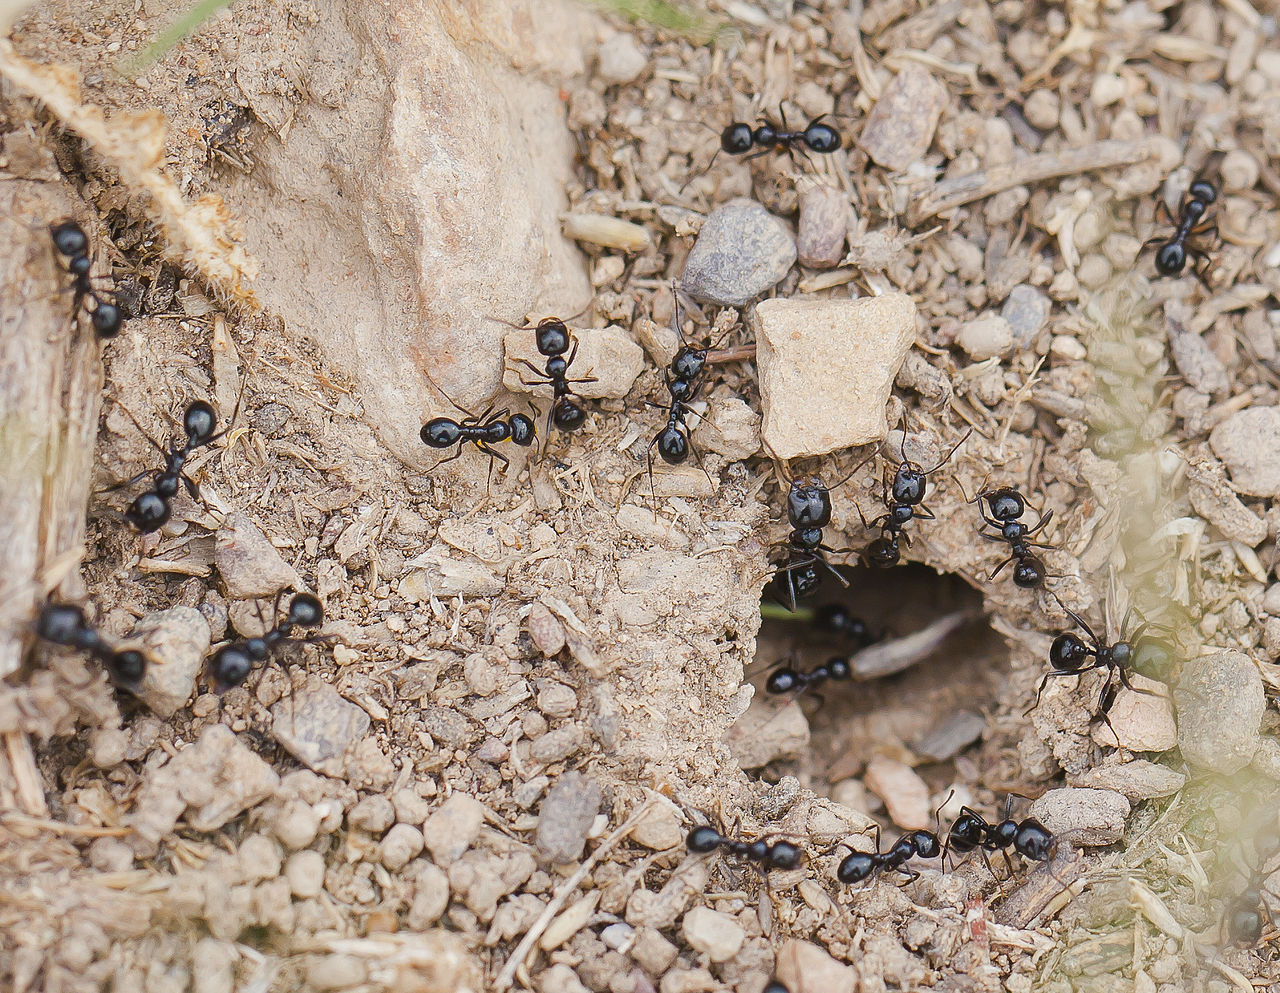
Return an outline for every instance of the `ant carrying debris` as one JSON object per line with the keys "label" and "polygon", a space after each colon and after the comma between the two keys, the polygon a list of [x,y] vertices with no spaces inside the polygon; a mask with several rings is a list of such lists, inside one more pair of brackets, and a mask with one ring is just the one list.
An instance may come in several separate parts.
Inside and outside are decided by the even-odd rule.
{"label": "ant carrying debris", "polygon": [[946,852],[954,851],[964,855],[978,849],[990,873],[996,878],[986,853],[1001,851],[1012,875],[1014,870],[1007,851],[1011,849],[1031,861],[1042,862],[1052,859],[1057,849],[1056,837],[1034,817],[1028,817],[1020,822],[1007,815],[996,825],[989,824],[982,815],[968,806],[963,806],[959,815],[949,829],[943,855],[945,863]]}
{"label": "ant carrying debris", "polygon": [[763,871],[774,869],[790,870],[798,868],[803,860],[803,852],[798,846],[786,841],[776,841],[771,844],[762,839],[751,842],[727,837],[714,828],[706,825],[693,828],[686,837],[686,846],[689,851],[698,854],[708,854],[723,848],[726,855],[755,864]]}
{"label": "ant carrying debris", "polygon": [[769,675],[765,685],[766,692],[772,695],[801,694],[814,689],[828,680],[842,682],[851,680],[853,672],[849,659],[842,657],[833,657],[806,673],[789,666],[777,669]]}
{"label": "ant carrying debris", "polygon": [[1216,222],[1205,219],[1208,208],[1216,202],[1218,194],[1214,185],[1207,180],[1197,179],[1190,184],[1181,207],[1181,217],[1175,221],[1165,201],[1160,199],[1160,209],[1176,230],[1167,238],[1155,237],[1144,243],[1143,249],[1153,244],[1160,244],[1155,256],[1155,267],[1160,276],[1177,276],[1183,272],[1189,257],[1194,258],[1193,272],[1208,290],[1209,286],[1205,273],[1212,262],[1204,243],[1205,239],[1216,238],[1218,230]]}
{"label": "ant carrying debris", "polygon": [[901,458],[890,481],[887,472],[882,481],[882,498],[887,512],[866,526],[881,528],[881,536],[871,542],[861,556],[867,564],[882,568],[890,568],[900,562],[900,541],[910,546],[910,536],[903,530],[914,518],[935,520],[935,515],[923,502],[926,494],[928,476],[946,464],[972,433],[971,428],[937,464],[927,470],[905,456],[906,432],[902,435]]}
{"label": "ant carrying debris", "polygon": [[67,261],[67,268],[73,277],[73,312],[77,311],[86,300],[92,301],[93,305],[88,311],[95,332],[100,339],[113,338],[121,332],[123,319],[119,306],[93,287],[91,274],[92,262],[89,256],[89,240],[82,228],[74,221],[64,221],[50,226],[50,231],[55,248]]}
{"label": "ant carrying debris", "polygon": [[935,858],[941,853],[941,843],[936,833],[923,830],[911,831],[900,837],[887,852],[879,852],[881,839],[879,825],[873,826],[875,851],[869,853],[854,850],[840,862],[836,872],[837,879],[842,883],[848,885],[862,882],[876,872],[897,871],[906,876],[904,884],[920,877],[918,872],[905,865],[912,857]]}
{"label": "ant carrying debris", "polygon": [[571,385],[596,382],[596,377],[568,379],[568,371],[577,354],[578,342],[563,320],[555,317],[546,317],[535,327],[537,351],[547,359],[544,370],[540,370],[526,358],[519,362],[541,378],[531,382],[521,377],[520,382],[526,386],[551,385],[553,393],[553,401],[548,413],[546,431],[549,436],[552,425],[564,432],[574,432],[585,423],[586,413]]}
{"label": "ant carrying debris", "polygon": [[[266,662],[283,644],[290,642],[323,640],[312,637],[300,639],[292,637],[295,627],[316,628],[324,622],[324,611],[319,599],[309,593],[298,593],[291,600],[286,618],[260,636],[233,641],[216,650],[209,663],[208,672],[213,681],[215,692],[220,694],[243,683],[256,664]],[[277,597],[272,616],[278,618],[280,596]]]}
{"label": "ant carrying debris", "polygon": [[83,609],[72,604],[48,603],[42,608],[36,627],[38,636],[57,645],[75,648],[86,652],[103,664],[113,685],[131,692],[137,692],[145,675],[148,661],[142,652],[130,649],[120,650],[113,647],[88,624]]}
{"label": "ant carrying debris", "polygon": [[166,449],[146,432],[126,408],[121,407],[151,444],[165,457],[165,469],[155,472],[145,471],[124,482],[107,488],[106,492],[131,485],[149,474],[153,476],[152,488],[136,497],[124,513],[125,520],[139,532],[148,533],[157,531],[169,521],[172,513],[172,501],[177,495],[180,480],[193,499],[199,499],[199,486],[183,472],[187,460],[196,449],[206,446],[225,435],[230,428],[217,432],[217,418],[213,406],[202,400],[195,400],[184,411],[183,426],[187,439],[184,444]]}
{"label": "ant carrying debris", "polygon": [[431,419],[420,429],[420,437],[425,444],[436,449],[446,449],[458,444],[458,451],[436,463],[432,470],[461,456],[464,443],[470,442],[490,458],[490,472],[495,461],[501,462],[504,472],[510,464],[509,458],[491,447],[508,440],[522,447],[530,447],[535,439],[534,423],[528,416],[518,413],[510,415],[507,408],[494,412],[492,405],[479,417],[460,407],[465,416],[461,422],[442,416]]}
{"label": "ant carrying debris", "polygon": [[1032,547],[1047,548],[1052,547],[1028,540],[1046,526],[1053,516],[1052,510],[1042,516],[1034,527],[1029,528],[1018,520],[1026,511],[1026,501],[1014,487],[1005,487],[994,490],[980,492],[971,502],[977,503],[985,525],[999,532],[993,535],[979,529],[979,535],[987,540],[1008,542],[1011,555],[998,565],[988,578],[993,580],[1009,563],[1014,563],[1013,580],[1016,586],[1027,590],[1043,585],[1046,575],[1043,562],[1030,551]]}

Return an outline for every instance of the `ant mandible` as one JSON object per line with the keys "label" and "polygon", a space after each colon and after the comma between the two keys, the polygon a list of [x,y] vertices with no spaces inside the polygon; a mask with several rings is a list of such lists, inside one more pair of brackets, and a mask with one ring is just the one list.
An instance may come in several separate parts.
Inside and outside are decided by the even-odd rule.
{"label": "ant mandible", "polygon": [[875,851],[869,853],[854,850],[840,862],[836,872],[837,879],[842,883],[848,885],[861,882],[876,872],[897,871],[906,876],[904,884],[920,877],[918,872],[905,865],[912,857],[935,858],[940,854],[941,846],[938,836],[933,832],[922,830],[909,832],[900,837],[887,852],[879,852],[881,838],[879,824],[873,827]]}
{"label": "ant mandible", "polygon": [[[319,599],[309,593],[298,593],[291,600],[286,618],[260,636],[233,641],[218,649],[209,661],[208,670],[216,692],[220,694],[243,683],[256,664],[266,662],[286,641],[307,639],[292,639],[295,627],[313,628],[323,624],[324,612]],[[273,617],[279,617],[279,595],[273,608]]]}
{"label": "ant mandible", "polygon": [[199,486],[184,473],[184,466],[192,452],[224,436],[229,428],[217,433],[216,413],[210,404],[202,400],[195,400],[184,411],[183,428],[188,440],[180,446],[174,446],[167,450],[141,427],[126,408],[122,408],[142,433],[164,455],[165,467],[162,471],[141,473],[127,481],[108,488],[108,491],[127,486],[149,475],[153,476],[152,488],[136,497],[124,513],[125,520],[138,531],[145,533],[157,531],[169,521],[172,513],[172,501],[178,494],[179,480],[184,485],[193,499],[199,499]]}
{"label": "ant mandible", "polygon": [[1210,288],[1205,273],[1211,261],[1202,239],[1217,235],[1217,223],[1205,218],[1210,206],[1216,202],[1218,194],[1214,185],[1207,180],[1197,179],[1191,183],[1184,197],[1179,219],[1175,221],[1165,201],[1160,199],[1160,208],[1175,229],[1169,238],[1154,237],[1143,244],[1143,249],[1153,244],[1160,244],[1155,256],[1155,266],[1159,276],[1180,276],[1190,256],[1195,259],[1193,272],[1205,287]]}
{"label": "ant mandible", "polygon": [[112,683],[120,688],[136,693],[145,675],[148,661],[142,652],[130,649],[119,650],[111,646],[88,623],[81,607],[72,604],[48,603],[42,608],[36,627],[37,634],[43,639],[59,645],[78,649],[86,652],[103,664]]}
{"label": "ant mandible", "polygon": [[573,384],[597,382],[596,377],[569,379],[567,375],[578,351],[578,341],[561,318],[548,317],[541,320],[535,328],[537,351],[547,359],[544,370],[540,370],[527,359],[521,359],[519,363],[541,378],[531,382],[521,377],[520,382],[526,386],[551,385],[553,393],[553,401],[548,413],[546,431],[549,437],[551,425],[565,432],[576,431],[586,422],[586,412],[571,388]]}
{"label": "ant mandible", "polygon": [[987,577],[993,580],[1009,563],[1014,563],[1013,580],[1016,586],[1027,590],[1043,585],[1046,574],[1042,561],[1031,552],[1031,548],[1050,548],[1050,546],[1028,540],[1046,526],[1053,516],[1053,510],[1046,512],[1034,527],[1029,528],[1018,520],[1026,511],[1026,501],[1014,487],[1004,487],[994,490],[981,492],[970,502],[976,502],[985,525],[999,532],[993,535],[979,529],[979,535],[987,540],[1008,542],[1011,554]]}
{"label": "ant mandible", "polygon": [[803,859],[803,853],[799,847],[787,841],[778,841],[771,844],[761,839],[751,842],[726,837],[713,827],[703,825],[691,830],[686,839],[687,850],[697,854],[709,854],[723,847],[726,855],[755,864],[763,871],[774,869],[791,870],[799,867]]}
{"label": "ant mandible", "polygon": [[83,229],[74,221],[65,221],[49,226],[55,250],[67,260],[67,268],[73,277],[73,314],[86,299],[93,301],[93,307],[88,312],[94,329],[98,337],[103,339],[116,337],[122,329],[123,319],[119,307],[93,288],[90,274],[92,263],[88,253],[89,241]]}

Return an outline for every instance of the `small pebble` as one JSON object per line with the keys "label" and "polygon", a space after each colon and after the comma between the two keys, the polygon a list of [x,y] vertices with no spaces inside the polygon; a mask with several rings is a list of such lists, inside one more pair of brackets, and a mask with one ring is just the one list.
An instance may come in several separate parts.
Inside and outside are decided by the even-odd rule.
{"label": "small pebble", "polygon": [[730,460],[740,460],[752,457],[759,451],[761,443],[761,418],[747,402],[736,396],[715,396],[710,399],[706,413],[698,421],[693,432],[693,441],[698,450],[715,452]]}
{"label": "small pebble", "polygon": [[232,600],[244,600],[256,597],[274,596],[279,590],[289,588],[301,589],[304,585],[295,570],[286,563],[262,531],[245,512],[235,511],[228,515],[216,535],[214,560],[225,585],[228,598]]}
{"label": "small pebble", "polygon": [[778,980],[784,984],[788,990],[800,993],[853,993],[857,985],[857,974],[852,966],[843,963],[834,958],[824,948],[812,943],[790,938],[778,951],[776,973]]}
{"label": "small pebble", "polygon": [[397,791],[392,798],[397,822],[419,826],[425,823],[431,812],[431,805],[413,789],[405,788]]}
{"label": "small pebble", "polygon": [[537,762],[550,763],[561,761],[576,753],[582,745],[582,733],[576,725],[570,725],[545,733],[530,745],[530,757]]}
{"label": "small pebble", "polygon": [[799,197],[799,216],[796,244],[799,263],[810,268],[827,269],[838,264],[843,256],[843,248],[851,212],[847,194],[825,185],[814,185],[805,190]]}
{"label": "small pebble", "polygon": [[1059,838],[1075,846],[1094,847],[1113,844],[1122,839],[1131,807],[1129,801],[1121,794],[1110,790],[1079,788],[1062,788],[1048,791],[1032,804],[1030,813]]}
{"label": "small pebble", "polygon": [[1241,149],[1233,149],[1224,156],[1218,167],[1218,173],[1221,178],[1224,193],[1244,193],[1253,189],[1259,180],[1260,170],[1257,160],[1247,152]]}
{"label": "small pebble", "polygon": [[1014,346],[1014,336],[1012,327],[1006,319],[1000,316],[990,316],[967,322],[961,328],[956,337],[956,344],[975,360],[979,361],[1004,355]]}
{"label": "small pebble", "polygon": [[[595,381],[575,383],[573,389],[576,394],[587,399],[625,397],[645,366],[644,350],[629,335],[615,324],[605,328],[573,329],[573,336],[579,345],[568,374],[571,379],[591,379]],[[503,386],[512,392],[551,397],[552,387],[544,382],[533,386],[524,385],[522,379],[533,384],[541,379],[521,363],[525,359],[541,371],[548,361],[536,349],[536,331],[532,329],[511,329],[503,337],[506,360],[503,376]]]}
{"label": "small pebble", "polygon": [[578,706],[578,697],[573,689],[558,682],[548,682],[539,689],[536,698],[536,705],[543,714],[550,718],[561,718],[566,717],[575,712]]}
{"label": "small pebble", "polygon": [[562,216],[563,234],[568,238],[627,252],[644,252],[652,245],[652,238],[648,230],[641,225],[619,218],[607,215],[572,213]]}
{"label": "small pebble", "polygon": [[943,723],[932,730],[916,744],[915,751],[921,756],[936,762],[945,761],[981,738],[986,728],[986,720],[981,714],[968,710],[959,710],[949,716]]}
{"label": "small pebble", "polygon": [[1182,378],[1193,388],[1205,394],[1220,395],[1227,393],[1231,386],[1231,378],[1224,364],[1200,335],[1183,329],[1175,322],[1169,320],[1167,324],[1170,355]]}
{"label": "small pebble", "polygon": [[291,754],[313,771],[336,777],[345,773],[347,751],[366,735],[371,723],[368,714],[361,708],[342,697],[333,687],[318,677],[311,677],[300,687],[295,689],[271,708],[273,737]]}
{"label": "small pebble", "polygon": [[624,84],[632,82],[641,75],[648,63],[647,57],[639,47],[631,32],[623,31],[612,36],[598,48],[598,75],[609,84]]}
{"label": "small pebble", "polygon": [[1051,309],[1051,302],[1046,294],[1036,287],[1026,284],[1018,284],[1011,289],[999,315],[1009,323],[1019,348],[1029,347],[1032,341],[1046,323]]}
{"label": "small pebble", "polygon": [[566,634],[563,624],[546,605],[539,601],[534,601],[531,605],[526,624],[531,640],[545,657],[550,658],[558,654],[565,646]]}
{"label": "small pebble", "polygon": [[741,307],[773,287],[784,278],[796,261],[796,245],[787,225],[753,200],[738,198],[721,205],[707,217],[689,254],[680,280],[682,289],[699,301],[724,306]]}
{"label": "small pebble", "polygon": [[560,777],[541,804],[536,832],[536,845],[541,856],[556,864],[570,864],[581,858],[589,831],[599,809],[601,798],[600,788],[593,780],[578,772],[570,772]]}
{"label": "small pebble", "polygon": [[763,414],[762,440],[775,458],[788,459],[816,456],[882,439],[887,432],[886,405],[895,378],[916,336],[915,306],[908,295],[891,291],[880,296],[855,299],[800,300],[779,298],[763,301],[754,309],[758,352],[757,364]]}
{"label": "small pebble", "polygon": [[343,954],[330,954],[309,956],[306,971],[306,984],[308,988],[318,990],[350,990],[363,984],[367,977],[367,970],[364,960],[353,955]]}
{"label": "small pebble", "polygon": [[455,793],[428,819],[423,829],[426,846],[436,864],[446,868],[458,860],[471,846],[477,838],[484,819],[484,807],[472,797],[462,793]]}
{"label": "small pebble", "polygon": [[904,170],[922,158],[930,146],[942,112],[949,98],[947,89],[924,68],[916,63],[908,63],[886,86],[867,118],[859,144],[878,165],[890,171]]}
{"label": "small pebble", "polygon": [[1274,583],[1269,586],[1264,594],[1262,602],[1263,609],[1268,613],[1274,616],[1280,616],[1280,583]]}
{"label": "small pebble", "polygon": [[1116,103],[1124,97],[1127,91],[1127,84],[1118,74],[1102,72],[1095,75],[1092,84],[1090,94],[1090,101],[1096,108],[1104,108]]}
{"label": "small pebble", "polygon": [[313,842],[319,829],[321,818],[320,812],[302,800],[292,799],[283,804],[272,825],[272,831],[275,836],[287,849],[296,850],[304,848]]}
{"label": "small pebble", "polygon": [[264,834],[251,834],[242,841],[237,852],[236,864],[243,880],[258,881],[279,877],[283,854],[277,842]]}
{"label": "small pebble", "polygon": [[1129,678],[1135,689],[1119,687],[1108,711],[1109,727],[1106,722],[1099,722],[1093,729],[1094,740],[1109,747],[1117,747],[1117,735],[1120,747],[1135,752],[1165,752],[1177,746],[1177,724],[1167,685],[1133,672]]}
{"label": "small pebble", "polygon": [[625,951],[635,937],[635,929],[626,923],[618,922],[607,926],[601,932],[600,936],[606,947],[616,951]]}
{"label": "small pebble", "polygon": [[191,953],[192,993],[232,993],[235,988],[234,966],[240,957],[234,943],[205,936],[196,942]]}
{"label": "small pebble", "polygon": [[1173,769],[1140,758],[1119,764],[1094,768],[1081,775],[1072,785],[1108,790],[1120,793],[1131,801],[1150,799],[1173,795],[1185,786],[1188,777]]}
{"label": "small pebble", "polygon": [[139,695],[152,711],[162,718],[169,718],[188,701],[194,689],[196,677],[202,668],[209,651],[211,635],[209,624],[198,609],[180,606],[147,615],[138,622],[128,639],[142,646],[152,663],[147,666]]}
{"label": "small pebble", "polygon": [[325,868],[324,857],[319,852],[305,850],[295,852],[286,859],[284,874],[294,896],[303,899],[317,896],[323,888]]}
{"label": "small pebble", "polygon": [[98,769],[111,769],[125,761],[128,749],[129,735],[121,729],[109,729],[101,728],[89,733],[89,759]]}
{"label": "small pebble", "polygon": [[443,869],[432,863],[423,861],[415,876],[414,891],[407,918],[407,924],[412,929],[421,931],[436,923],[448,906],[450,891],[448,878]]}
{"label": "small pebble", "polygon": [[678,953],[678,948],[653,927],[639,927],[636,932],[636,938],[628,952],[631,958],[651,976],[660,976],[666,973],[674,963]]}
{"label": "small pebble", "polygon": [[89,861],[94,868],[102,872],[123,872],[133,868],[135,854],[132,848],[119,838],[109,837],[102,837],[94,840],[89,847]]}
{"label": "small pebble", "polygon": [[1083,361],[1087,356],[1087,349],[1075,337],[1068,335],[1057,335],[1052,338],[1050,345],[1050,353],[1054,358],[1066,361]]}
{"label": "small pebble", "polygon": [[1267,536],[1267,523],[1241,502],[1228,482],[1225,467],[1212,458],[1192,456],[1188,461],[1188,495],[1195,511],[1212,524],[1226,537],[1252,547],[1259,545]]}
{"label": "small pebble", "polygon": [[877,755],[871,759],[863,776],[865,785],[883,800],[890,817],[903,830],[930,829],[933,825],[928,787],[915,771],[903,763],[885,756]]}
{"label": "small pebble", "polygon": [[664,804],[660,804],[652,809],[636,826],[629,835],[632,841],[656,851],[665,851],[676,847],[683,843],[684,833],[674,810]]}
{"label": "small pebble", "polygon": [[398,823],[391,827],[378,846],[378,859],[389,871],[397,872],[424,851],[424,837],[422,829],[406,824]]}
{"label": "small pebble", "polygon": [[1228,467],[1234,488],[1245,495],[1268,497],[1280,496],[1280,446],[1275,445],[1275,439],[1280,436],[1280,407],[1255,407],[1231,414],[1218,424],[1210,433],[1210,444],[1214,452]]}
{"label": "small pebble", "polygon": [[665,367],[670,363],[681,346],[680,338],[676,331],[665,323],[659,323],[647,317],[639,317],[633,325],[632,332],[658,367]]}
{"label": "small pebble", "polygon": [[362,799],[351,809],[347,819],[350,826],[380,837],[395,821],[394,804],[383,795],[371,795]]}
{"label": "small pebble", "polygon": [[1029,123],[1041,130],[1050,130],[1058,128],[1060,114],[1060,104],[1058,95],[1054,91],[1047,89],[1035,89],[1026,99],[1024,106],[1024,113]]}
{"label": "small pebble", "polygon": [[712,962],[726,962],[738,953],[746,937],[746,932],[730,915],[704,907],[695,907],[686,913],[682,922],[682,933],[691,947],[709,957]]}
{"label": "small pebble", "polygon": [[1241,652],[1226,651],[1188,661],[1184,665],[1174,692],[1178,718],[1178,743],[1184,759],[1193,767],[1226,775],[1234,774],[1249,763],[1261,742],[1260,723],[1266,704],[1262,678],[1254,661]]}

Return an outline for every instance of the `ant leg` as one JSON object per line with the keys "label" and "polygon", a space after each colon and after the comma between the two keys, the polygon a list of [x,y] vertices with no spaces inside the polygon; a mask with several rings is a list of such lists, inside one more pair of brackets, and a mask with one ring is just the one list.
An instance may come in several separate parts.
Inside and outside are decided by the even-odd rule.
{"label": "ant leg", "polygon": [[[1033,528],[1026,532],[1025,537],[1029,537],[1035,534],[1043,528],[1053,517],[1054,512],[1051,508],[1046,514],[1044,514],[1038,524]],[[1036,547],[1049,547],[1051,546],[1039,545]]]}
{"label": "ant leg", "polygon": [[127,407],[117,401],[116,404],[126,415],[144,437],[166,458],[172,453],[153,438],[141,425]]}
{"label": "ant leg", "polygon": [[145,478],[154,474],[156,470],[144,470],[128,480],[116,483],[96,491],[96,493],[106,493],[113,492],[132,485]]}
{"label": "ant leg", "polygon": [[896,867],[896,871],[907,877],[904,880],[897,884],[899,887],[906,886],[920,877],[920,873],[916,870],[904,865]]}
{"label": "ant leg", "polygon": [[[946,456],[942,459],[933,467],[927,470],[922,470],[922,475],[926,476],[936,471],[948,462],[958,449],[968,438],[972,434],[974,429],[970,428],[948,452]],[[904,452],[905,450],[905,431],[904,433]]]}
{"label": "ant leg", "polygon": [[935,520],[936,518],[935,514],[923,504],[920,504],[915,507],[913,512],[916,517],[929,520]]}
{"label": "ant leg", "polygon": [[850,583],[824,556],[815,556],[816,561],[823,565],[842,585],[846,589],[850,588]]}
{"label": "ant leg", "polygon": [[[1046,672],[1039,685],[1035,700],[1031,706],[1024,712],[1024,716],[1028,715],[1038,708],[1043,690],[1047,684],[1050,677],[1055,677],[1080,676],[1082,672],[1091,670],[1087,668],[1081,670],[1072,672],[1053,670]],[[1076,685],[1079,686],[1079,678]]]}
{"label": "ant leg", "polygon": [[[989,576],[989,580],[994,580],[1004,568],[1011,564],[1014,560],[1016,556],[1011,556],[1002,562]],[[991,539],[995,541],[1000,539]]]}
{"label": "ant leg", "polygon": [[442,465],[455,460],[459,458],[463,452],[463,447],[460,442],[457,452],[450,456],[440,460],[431,466],[428,472],[433,472]]}

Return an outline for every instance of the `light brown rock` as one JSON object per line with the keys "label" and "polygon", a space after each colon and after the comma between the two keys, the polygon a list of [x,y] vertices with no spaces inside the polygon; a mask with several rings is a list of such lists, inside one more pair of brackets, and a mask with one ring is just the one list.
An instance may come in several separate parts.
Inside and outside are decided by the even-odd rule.
{"label": "light brown rock", "polygon": [[1280,407],[1262,407],[1242,410],[1227,417],[1214,428],[1210,435],[1210,444],[1214,452],[1228,467],[1232,483],[1237,491],[1246,495],[1271,497],[1280,496],[1280,447],[1276,446],[1275,439],[1280,436]]}
{"label": "light brown rock", "polygon": [[746,459],[756,454],[760,448],[760,417],[742,398],[731,396],[716,396],[709,401],[706,413],[697,423],[693,433],[693,443],[697,449],[714,452],[732,460]]}
{"label": "light brown rock", "polygon": [[1072,781],[1072,785],[1113,791],[1121,794],[1130,800],[1149,799],[1172,795],[1180,790],[1187,782],[1187,776],[1171,768],[1141,759],[1091,769]]}
{"label": "light brown rock", "polygon": [[[573,393],[586,398],[624,398],[645,365],[643,349],[615,324],[605,328],[573,329],[572,334],[579,346],[567,373],[571,380],[595,380],[573,383]],[[514,393],[529,393],[542,397],[551,397],[551,387],[543,382],[543,377],[520,363],[527,360],[538,370],[544,369],[547,361],[536,349],[536,332],[531,329],[512,329],[505,334],[503,343],[506,359],[502,382],[504,387]]]}
{"label": "light brown rock", "polygon": [[317,677],[310,677],[303,686],[294,690],[272,707],[272,735],[287,751],[314,771],[333,776],[341,776],[346,768],[345,757],[354,744],[363,738],[370,726],[370,718],[362,708],[349,702],[325,681]]}
{"label": "light brown rock", "polygon": [[750,707],[727,732],[723,740],[733,753],[741,769],[747,770],[761,767],[777,759],[796,756],[809,746],[810,728],[801,709],[792,702],[776,710],[766,706]]}
{"label": "light brown rock", "polygon": [[704,907],[695,907],[687,912],[682,922],[682,932],[685,938],[694,949],[708,956],[713,963],[726,962],[739,952],[747,933],[730,915]]}
{"label": "light brown rock", "polygon": [[934,826],[930,808],[928,787],[915,771],[903,763],[884,756],[874,756],[869,763],[863,777],[864,784],[883,800],[890,817],[894,823],[905,830],[928,829]]}
{"label": "light brown rock", "polygon": [[272,596],[282,589],[304,587],[302,580],[294,569],[286,563],[258,525],[246,513],[237,511],[228,515],[218,531],[214,555],[214,560],[225,585],[228,599],[235,600]]}
{"label": "light brown rock", "polygon": [[1062,788],[1048,791],[1032,804],[1029,812],[1058,837],[1076,846],[1094,847],[1113,844],[1122,838],[1131,807],[1125,796],[1111,790],[1080,788]]}
{"label": "light brown rock", "polygon": [[816,300],[770,299],[755,307],[764,445],[779,459],[789,459],[820,455],[882,439],[887,431],[885,407],[894,380],[915,338],[915,305],[907,294],[892,292],[873,298]]}
{"label": "light brown rock", "polygon": [[141,684],[139,695],[152,711],[162,718],[169,718],[186,703],[194,687],[196,676],[203,667],[210,645],[210,629],[207,621],[199,611],[191,607],[179,606],[149,615],[141,620],[131,633],[130,639],[142,645],[150,661]]}
{"label": "light brown rock", "polygon": [[1117,747],[1117,736],[1120,747],[1136,752],[1161,752],[1170,750],[1177,745],[1177,726],[1173,705],[1167,685],[1133,672],[1128,678],[1138,692],[1120,687],[1107,713],[1115,733],[1102,721],[1093,727],[1093,739],[1106,747]]}
{"label": "light brown rock", "polygon": [[796,993],[854,993],[856,982],[856,974],[854,968],[838,961],[816,944],[793,939],[786,942],[777,953],[776,977],[790,990]]}
{"label": "light brown rock", "polygon": [[948,97],[946,88],[925,69],[917,64],[909,62],[886,87],[869,115],[860,140],[861,146],[878,165],[893,171],[904,170],[927,152]]}
{"label": "light brown rock", "polygon": [[799,263],[810,268],[826,269],[835,266],[842,257],[845,238],[851,216],[851,209],[848,196],[841,191],[825,185],[814,185],[801,192],[796,244]]}
{"label": "light brown rock", "polygon": [[1267,535],[1267,523],[1241,502],[1229,485],[1223,465],[1212,458],[1190,458],[1188,466],[1188,495],[1195,511],[1216,527],[1226,538],[1243,542],[1250,547],[1256,547]]}

